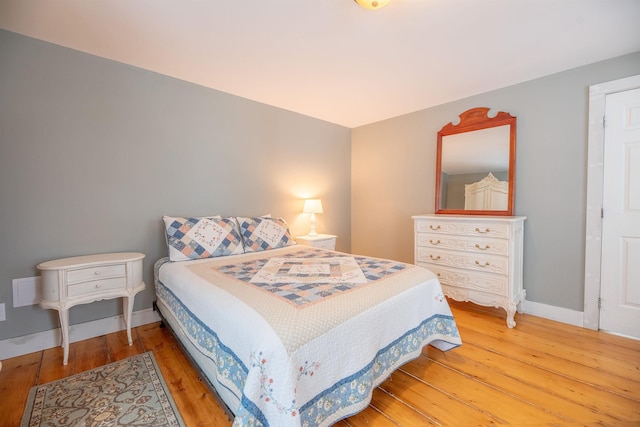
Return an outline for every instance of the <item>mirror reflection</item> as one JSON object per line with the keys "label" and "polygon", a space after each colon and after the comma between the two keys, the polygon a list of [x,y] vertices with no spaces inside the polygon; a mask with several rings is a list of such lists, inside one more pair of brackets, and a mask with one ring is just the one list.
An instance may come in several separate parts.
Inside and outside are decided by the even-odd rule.
{"label": "mirror reflection", "polygon": [[459,124],[448,123],[438,134],[438,149],[436,185],[436,213],[513,215],[513,189],[515,142],[515,117],[502,112],[489,118],[489,108],[476,108],[463,113]]}
{"label": "mirror reflection", "polygon": [[493,210],[506,210],[508,202],[509,145],[509,125],[496,127],[442,137],[441,193],[441,206],[445,209],[470,209]]}

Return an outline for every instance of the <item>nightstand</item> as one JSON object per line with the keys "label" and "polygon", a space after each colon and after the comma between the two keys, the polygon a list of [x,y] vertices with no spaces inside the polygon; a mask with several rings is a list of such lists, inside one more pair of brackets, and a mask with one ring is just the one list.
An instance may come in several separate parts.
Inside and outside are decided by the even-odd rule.
{"label": "nightstand", "polygon": [[323,234],[319,234],[316,236],[307,236],[309,235],[295,237],[295,239],[298,244],[331,250],[335,250],[336,238],[338,237],[334,235]]}
{"label": "nightstand", "polygon": [[69,346],[69,309],[76,305],[89,303],[101,300],[123,297],[123,314],[126,327],[129,345],[132,345],[131,330],[131,320],[135,295],[145,288],[142,270],[142,261],[145,255],[141,253],[108,253],[67,258],[44,262],[37,267],[42,273],[42,287],[43,291],[40,306],[47,309],[54,309],[59,312],[64,352],[63,365],[68,364]]}

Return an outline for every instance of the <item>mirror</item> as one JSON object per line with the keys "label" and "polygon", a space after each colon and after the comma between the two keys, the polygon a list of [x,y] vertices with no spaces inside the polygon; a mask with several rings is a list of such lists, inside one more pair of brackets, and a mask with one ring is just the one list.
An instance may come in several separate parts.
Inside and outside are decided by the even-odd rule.
{"label": "mirror", "polygon": [[513,215],[514,209],[515,169],[516,117],[504,112],[492,113],[489,108],[479,107],[462,113],[457,124],[449,123],[438,132],[437,147],[436,182],[436,197],[435,214],[486,215]]}

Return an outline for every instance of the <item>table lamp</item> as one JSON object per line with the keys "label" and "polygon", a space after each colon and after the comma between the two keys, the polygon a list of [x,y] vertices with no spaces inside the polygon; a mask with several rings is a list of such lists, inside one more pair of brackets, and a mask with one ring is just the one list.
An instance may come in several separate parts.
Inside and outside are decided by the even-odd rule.
{"label": "table lamp", "polygon": [[304,204],[303,211],[305,213],[311,213],[310,224],[310,230],[308,235],[313,237],[318,236],[316,229],[315,220],[316,222],[315,215],[317,213],[323,213],[323,209],[322,204],[320,199],[307,199]]}

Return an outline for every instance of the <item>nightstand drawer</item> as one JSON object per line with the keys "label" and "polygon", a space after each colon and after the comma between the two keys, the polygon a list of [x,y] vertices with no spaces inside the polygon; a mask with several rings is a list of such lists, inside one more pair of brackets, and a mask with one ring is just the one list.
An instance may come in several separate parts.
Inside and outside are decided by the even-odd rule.
{"label": "nightstand drawer", "polygon": [[69,270],[67,273],[67,282],[71,284],[84,281],[103,278],[120,277],[126,275],[126,268],[125,264],[117,264],[111,265],[93,267],[74,270]]}
{"label": "nightstand drawer", "polygon": [[67,292],[68,297],[73,297],[91,294],[92,293],[100,292],[117,289],[126,289],[126,278],[122,277],[123,278],[117,278],[98,280],[87,281],[73,285],[68,285]]}
{"label": "nightstand drawer", "polygon": [[335,239],[327,239],[325,240],[321,240],[314,242],[313,242],[312,246],[319,248],[331,250],[335,250]]}
{"label": "nightstand drawer", "polygon": [[333,235],[321,234],[316,235],[318,236],[299,236],[295,238],[297,244],[318,248],[330,250],[335,250],[336,240],[337,236]]}

